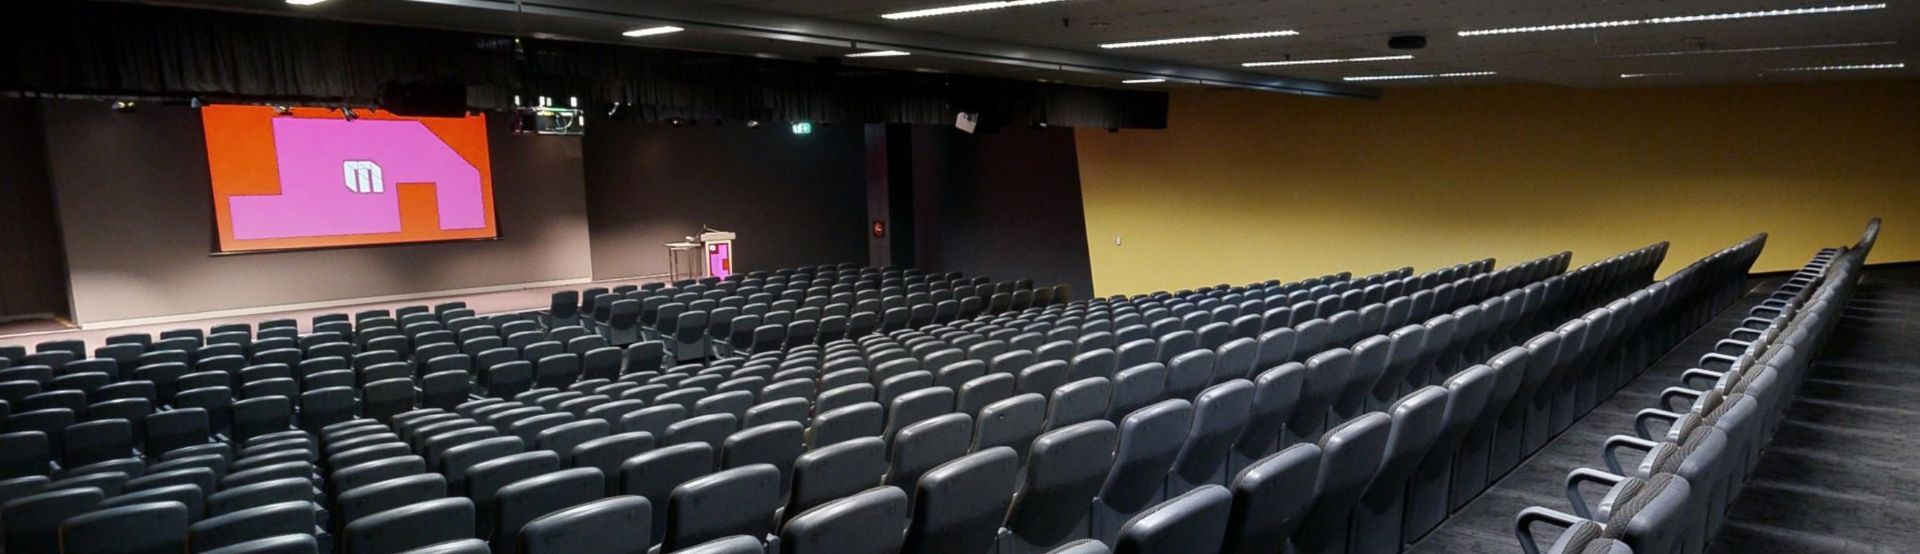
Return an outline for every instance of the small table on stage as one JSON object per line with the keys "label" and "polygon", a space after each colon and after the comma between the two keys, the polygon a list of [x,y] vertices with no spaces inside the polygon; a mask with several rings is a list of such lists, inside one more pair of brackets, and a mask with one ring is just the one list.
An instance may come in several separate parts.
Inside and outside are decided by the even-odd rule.
{"label": "small table on stage", "polygon": [[675,282],[685,279],[693,279],[698,277],[703,248],[701,243],[693,242],[673,242],[665,244],[669,257],[669,271],[668,282]]}

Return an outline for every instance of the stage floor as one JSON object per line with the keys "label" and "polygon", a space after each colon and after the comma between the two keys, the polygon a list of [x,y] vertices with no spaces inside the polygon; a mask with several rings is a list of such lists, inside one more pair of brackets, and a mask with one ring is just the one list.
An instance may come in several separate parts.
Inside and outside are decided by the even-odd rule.
{"label": "stage floor", "polygon": [[44,341],[67,339],[82,339],[90,348],[103,344],[106,337],[119,334],[145,332],[155,334],[165,330],[183,328],[206,328],[221,324],[291,318],[299,322],[302,332],[307,331],[313,316],[329,313],[351,313],[373,309],[392,309],[409,305],[428,305],[455,300],[464,301],[480,315],[545,309],[549,306],[552,293],[564,290],[580,290],[591,287],[606,287],[664,281],[662,277],[602,281],[573,285],[529,288],[500,292],[414,299],[400,302],[364,303],[319,309],[283,311],[234,317],[200,319],[159,324],[103,328],[76,328],[66,321],[45,319],[27,320],[0,324],[0,344],[17,344],[29,346]]}

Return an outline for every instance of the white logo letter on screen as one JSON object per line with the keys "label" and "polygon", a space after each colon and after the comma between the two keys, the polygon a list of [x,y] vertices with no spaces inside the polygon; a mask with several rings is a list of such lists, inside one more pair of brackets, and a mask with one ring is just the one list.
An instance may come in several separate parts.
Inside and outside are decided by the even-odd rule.
{"label": "white logo letter on screen", "polygon": [[365,194],[384,193],[384,185],[380,166],[371,161],[344,161],[343,166],[344,182],[347,189],[351,192]]}

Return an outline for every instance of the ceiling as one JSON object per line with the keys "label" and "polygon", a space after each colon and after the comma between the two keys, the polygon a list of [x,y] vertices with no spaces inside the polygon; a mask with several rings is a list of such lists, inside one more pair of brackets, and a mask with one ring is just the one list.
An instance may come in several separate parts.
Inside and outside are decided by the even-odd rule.
{"label": "ceiling", "polygon": [[[861,50],[843,42],[785,39],[691,24],[687,32],[631,40],[618,33],[646,23],[647,5],[666,6],[660,13],[714,9],[734,17],[762,14],[805,28],[845,25],[908,36],[984,44],[1017,54],[1054,52],[1052,60],[1093,55],[1108,69],[1129,61],[1128,69],[1175,77],[1168,83],[1124,85],[1119,81],[1143,75],[1041,64],[1009,64],[1007,59],[921,53],[907,57],[847,59],[851,65],[1048,80],[1100,86],[1169,89],[1209,85],[1179,76],[1220,75],[1243,85],[1268,76],[1276,83],[1328,83],[1391,87],[1527,82],[1590,88],[1757,82],[1905,78],[1920,76],[1920,1],[1888,0],[1885,10],[1470,37],[1455,36],[1462,30],[1862,4],[1880,0],[1070,0],[1046,4],[895,21],[878,17],[883,13],[970,3],[978,0],[680,0],[652,3],[635,0],[540,0],[526,5],[552,7],[566,14],[512,13],[506,0],[333,0],[305,8],[268,0],[181,0],[159,3],[477,31],[797,59],[834,57]],[[1294,29],[1299,36],[1104,50],[1102,43]],[[1382,56],[1413,54],[1412,60],[1243,68],[1245,62]],[[1488,76],[1346,83],[1347,76],[1495,72]],[[1423,33],[1430,41],[1425,49],[1401,52],[1386,47],[1389,36]],[[1780,68],[1905,63],[1904,69],[1782,72]]]}

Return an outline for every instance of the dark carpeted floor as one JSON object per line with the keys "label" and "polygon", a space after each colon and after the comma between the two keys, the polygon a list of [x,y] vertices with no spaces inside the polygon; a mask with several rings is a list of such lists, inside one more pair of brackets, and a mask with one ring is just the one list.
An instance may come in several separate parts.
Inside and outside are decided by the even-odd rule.
{"label": "dark carpeted floor", "polygon": [[1765,298],[1784,278],[1750,280],[1750,292],[1600,405],[1420,541],[1407,550],[1418,554],[1485,553],[1508,553],[1521,551],[1511,525],[1517,513],[1528,506],[1541,506],[1570,513],[1570,506],[1564,494],[1565,476],[1576,467],[1605,468],[1601,455],[1603,442],[1612,435],[1633,433],[1632,418],[1639,410],[1656,406],[1660,391],[1678,384],[1681,373],[1697,365],[1698,358],[1729,333],[1752,307]]}
{"label": "dark carpeted floor", "polygon": [[[1709,549],[1716,553],[1887,553],[1920,551],[1920,267],[1870,269],[1832,336],[1820,353],[1787,417]],[[1519,552],[1512,530],[1513,517],[1523,507],[1537,505],[1567,511],[1562,489],[1565,474],[1574,467],[1601,467],[1600,445],[1609,435],[1631,433],[1631,416],[1636,410],[1654,405],[1657,392],[1669,386],[1780,281],[1756,279],[1754,291],[1692,337],[1412,548],[1418,553]]]}
{"label": "dark carpeted floor", "polygon": [[1741,496],[1732,504],[1727,523],[1710,550],[1725,553],[1768,552],[1920,552],[1920,268],[1905,267],[1869,270],[1830,339],[1817,355],[1797,398]]}

